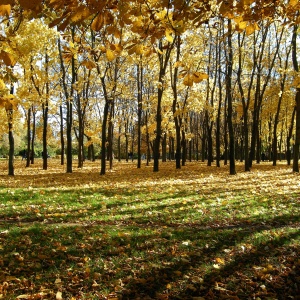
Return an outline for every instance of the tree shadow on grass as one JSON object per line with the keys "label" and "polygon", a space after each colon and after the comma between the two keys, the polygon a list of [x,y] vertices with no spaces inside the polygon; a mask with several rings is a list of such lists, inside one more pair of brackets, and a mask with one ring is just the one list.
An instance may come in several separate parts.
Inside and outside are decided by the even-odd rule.
{"label": "tree shadow on grass", "polygon": [[[299,261],[297,255],[300,246],[288,246],[290,241],[299,239],[299,215],[290,217],[287,215],[275,217],[266,224],[262,224],[259,219],[241,219],[233,227],[228,224],[216,228],[194,224],[176,224],[170,225],[158,223],[146,224],[96,224],[92,226],[76,226],[63,224],[50,227],[43,223],[30,228],[20,228],[18,232],[8,233],[6,237],[0,237],[5,247],[2,251],[3,256],[2,267],[6,275],[20,277],[36,281],[35,274],[43,274],[45,280],[49,280],[48,289],[55,289],[54,279],[57,275],[66,283],[62,288],[67,297],[80,297],[80,293],[86,293],[102,299],[93,285],[96,281],[100,288],[115,291],[124,299],[193,299],[193,297],[203,297],[207,299],[246,299],[256,297],[263,299],[286,299],[290,297],[297,297],[299,290]],[[255,235],[269,233],[261,242]],[[278,234],[271,233],[271,229],[278,229]],[[39,282],[35,282],[36,289],[38,290]],[[293,229],[290,233],[284,229]],[[4,243],[9,237],[10,243]]]}
{"label": "tree shadow on grass", "polygon": [[[194,299],[193,297],[204,297],[204,299],[247,299],[257,297],[264,299],[285,299],[299,296],[300,277],[299,276],[300,266],[296,253],[299,253],[299,247],[294,248],[284,247],[291,239],[299,239],[300,231],[285,234],[278,238],[249,249],[238,251],[232,251],[231,260],[222,265],[207,271],[203,265],[212,265],[224,250],[233,248],[238,241],[242,242],[245,236],[249,236],[250,231],[244,229],[230,234],[226,229],[219,228],[217,233],[212,237],[215,243],[206,238],[206,242],[211,243],[210,248],[202,248],[199,252],[191,251],[181,252],[178,258],[165,263],[162,256],[160,266],[136,273],[136,278],[128,283],[123,294],[123,299],[136,299],[146,297],[157,299],[163,299],[163,295],[168,299]],[[193,232],[184,230],[183,234],[188,239],[192,240]],[[274,259],[279,261],[280,267],[276,268],[271,265]],[[264,225],[256,229],[256,233],[266,230]],[[255,275],[255,266],[263,271]],[[176,291],[172,291],[172,286],[177,286]],[[185,280],[186,284],[179,284]],[[290,260],[286,265],[285,260]]]}

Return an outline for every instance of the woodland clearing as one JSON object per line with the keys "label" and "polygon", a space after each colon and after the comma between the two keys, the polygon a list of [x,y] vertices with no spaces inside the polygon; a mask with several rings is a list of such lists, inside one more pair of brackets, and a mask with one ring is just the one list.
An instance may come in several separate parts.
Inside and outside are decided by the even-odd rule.
{"label": "woodland clearing", "polygon": [[141,169],[136,169],[136,162],[115,162],[113,170],[103,176],[99,175],[100,162],[86,162],[83,169],[74,169],[73,174],[67,174],[57,159],[49,159],[49,170],[42,170],[42,162],[37,159],[35,165],[25,169],[25,162],[20,160],[15,161],[15,176],[7,176],[7,160],[0,161],[0,299],[192,299],[196,300],[221,299],[300,299],[300,261],[299,257],[300,239],[300,187],[299,174],[292,172],[291,167],[280,162],[275,168],[269,162],[253,165],[252,172],[243,172],[243,165],[237,163],[237,175],[228,175],[228,165],[218,168],[199,162],[191,162],[179,170],[175,168],[174,162],[161,163],[160,172],[153,173],[151,166],[142,165]]}

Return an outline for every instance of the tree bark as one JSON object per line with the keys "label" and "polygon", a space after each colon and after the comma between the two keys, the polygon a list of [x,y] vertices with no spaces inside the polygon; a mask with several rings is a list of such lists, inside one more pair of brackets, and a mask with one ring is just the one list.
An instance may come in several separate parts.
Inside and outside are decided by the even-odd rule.
{"label": "tree bark", "polygon": [[[13,125],[13,108],[12,104],[8,105],[10,106],[7,110],[8,124],[8,128],[9,146],[9,151],[8,170],[8,175],[10,176],[14,176],[14,148],[15,144],[14,144]],[[11,87],[10,94],[14,94],[14,88],[12,84]]]}
{"label": "tree bark", "polygon": [[157,91],[157,98],[156,121],[156,133],[154,142],[153,153],[154,158],[153,169],[154,173],[159,171],[160,145],[162,132],[162,115],[161,106],[164,89],[165,78],[166,70],[170,57],[171,52],[175,44],[176,38],[174,38],[173,42],[167,44],[166,49],[163,49],[163,44],[161,40],[159,42],[159,49],[158,53],[159,63],[159,76],[158,81],[159,85]]}
{"label": "tree bark", "polygon": [[65,146],[64,136],[64,132],[62,131],[64,131],[63,116],[63,109],[61,104],[60,107],[60,134],[61,150],[61,165],[64,165]]}
{"label": "tree bark", "polygon": [[27,115],[27,142],[26,159],[26,167],[29,167],[30,165],[30,154],[31,138],[31,127],[30,129],[31,121],[31,106],[28,110]]}
{"label": "tree bark", "polygon": [[46,52],[45,59],[45,66],[46,64],[45,71],[47,80],[46,85],[46,98],[42,105],[43,117],[43,170],[47,170],[48,166],[48,158],[47,143],[47,139],[48,119],[48,115],[49,107],[48,109],[49,101],[49,85],[48,78],[49,58],[47,53]]}
{"label": "tree bark", "polygon": [[[286,79],[287,75],[286,72],[285,72],[280,83],[280,88],[281,93],[279,96],[278,102],[277,105],[277,110],[275,115],[273,133],[273,140],[272,144],[273,158],[273,166],[276,166],[277,158],[277,129],[279,121],[279,117],[281,108],[281,103],[282,103],[285,86]],[[285,70],[287,70],[288,66],[289,57],[291,49],[291,47],[290,47],[287,53],[284,69]],[[280,57],[280,61],[281,63],[281,59]]]}
{"label": "tree bark", "polygon": [[235,141],[233,125],[232,116],[233,111],[232,102],[232,73],[233,59],[232,38],[232,24],[230,18],[228,21],[228,36],[227,40],[228,44],[228,53],[227,78],[226,82],[227,98],[227,106],[228,104],[227,110],[228,116],[227,114],[227,119],[229,135],[229,150],[230,170],[230,175],[234,175],[236,174],[235,163]]}
{"label": "tree bark", "polygon": [[[300,135],[300,88],[297,88],[296,91],[295,99],[296,115],[296,126],[295,141],[293,155],[293,172],[299,172],[299,166],[298,162],[299,158]],[[295,72],[299,72],[298,62],[297,57],[297,35],[298,25],[294,25],[293,31],[292,42],[292,59]]]}
{"label": "tree bark", "polygon": [[138,157],[137,162],[137,168],[141,168],[141,143],[142,141],[141,136],[142,116],[142,95],[143,69],[141,64],[142,60],[141,59],[142,57],[140,56],[140,60],[138,64],[137,65],[137,84],[138,98],[137,96],[138,104],[138,123],[137,142],[137,152]]}

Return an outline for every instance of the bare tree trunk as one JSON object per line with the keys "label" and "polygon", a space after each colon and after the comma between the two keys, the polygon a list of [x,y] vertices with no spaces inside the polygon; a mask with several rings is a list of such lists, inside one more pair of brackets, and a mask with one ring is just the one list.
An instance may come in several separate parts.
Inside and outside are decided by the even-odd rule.
{"label": "bare tree trunk", "polygon": [[[10,106],[7,110],[8,122],[8,128],[9,146],[9,151],[8,170],[8,175],[10,176],[14,176],[14,144],[13,125],[13,108],[11,103]],[[14,88],[12,84],[11,87],[10,93],[13,94],[14,94]]]}
{"label": "bare tree trunk", "polygon": [[142,92],[143,72],[143,68],[141,64],[142,60],[140,55],[140,61],[137,65],[137,78],[138,102],[138,122],[137,149],[138,154],[137,152],[138,157],[137,162],[137,168],[141,168],[141,144],[142,140],[141,139],[142,113],[142,101],[143,97]]}
{"label": "bare tree trunk", "polygon": [[29,167],[30,165],[30,157],[31,135],[30,124],[31,126],[31,108],[29,108],[27,114],[27,142],[26,159],[26,167]]}
{"label": "bare tree trunk", "polygon": [[[295,101],[296,105],[296,127],[295,140],[293,158],[293,172],[299,172],[299,166],[298,162],[299,158],[300,135],[300,88],[297,88],[296,91]],[[298,62],[297,57],[297,35],[298,25],[295,25],[294,28],[292,40],[292,59],[295,72],[299,72]]]}
{"label": "bare tree trunk", "polygon": [[296,111],[296,106],[295,106],[292,114],[290,127],[289,128],[287,137],[286,142],[287,152],[286,150],[287,165],[290,165],[291,163],[292,154],[291,151],[291,141],[293,130],[295,117]]}
{"label": "bare tree trunk", "polygon": [[63,121],[64,123],[63,118],[63,112],[62,105],[60,105],[60,133],[61,149],[61,165],[64,165],[65,146],[64,135],[64,126]]}
{"label": "bare tree trunk", "polygon": [[234,175],[236,174],[235,163],[235,141],[233,125],[232,116],[233,109],[232,106],[232,70],[233,60],[232,39],[232,24],[230,18],[228,21],[228,55],[227,78],[226,84],[227,94],[228,108],[227,112],[228,112],[227,118],[229,134],[229,148],[230,171],[230,175]]}
{"label": "bare tree trunk", "polygon": [[105,102],[103,119],[102,124],[102,136],[101,141],[102,139],[101,152],[101,166],[100,175],[105,175],[106,171],[106,155],[107,139],[106,132],[108,116],[109,112],[110,100],[107,94],[106,88],[105,79],[104,77],[101,77],[102,86],[104,94]]}
{"label": "bare tree trunk", "polygon": [[47,139],[48,119],[48,115],[49,107],[48,109],[49,101],[48,99],[49,95],[49,89],[48,74],[48,70],[49,58],[47,54],[47,52],[45,56],[45,61],[46,69],[45,69],[47,81],[46,84],[46,98],[42,105],[43,117],[43,170],[47,170],[48,166],[48,158],[47,143]]}
{"label": "bare tree trunk", "polygon": [[31,164],[34,164],[35,154],[35,142],[36,126],[36,112],[35,107],[32,107],[32,113],[33,117],[32,126],[32,131],[31,146],[31,150],[28,154],[30,158]]}

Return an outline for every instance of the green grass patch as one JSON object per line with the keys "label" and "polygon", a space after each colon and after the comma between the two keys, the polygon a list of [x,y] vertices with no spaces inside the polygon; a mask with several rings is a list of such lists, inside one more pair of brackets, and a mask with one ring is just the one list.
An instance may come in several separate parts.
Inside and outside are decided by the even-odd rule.
{"label": "green grass patch", "polygon": [[[230,177],[224,173],[211,168],[210,173],[188,172],[171,175],[171,168],[168,174],[143,174],[142,179],[130,173],[125,177],[108,174],[104,183],[91,181],[72,186],[55,183],[51,186],[43,185],[0,188],[0,299],[58,299],[61,294],[64,299],[183,299],[293,299],[299,295],[300,273],[299,246],[300,248],[298,179],[284,169],[273,171],[259,171]],[[289,186],[284,185],[288,179]]]}

